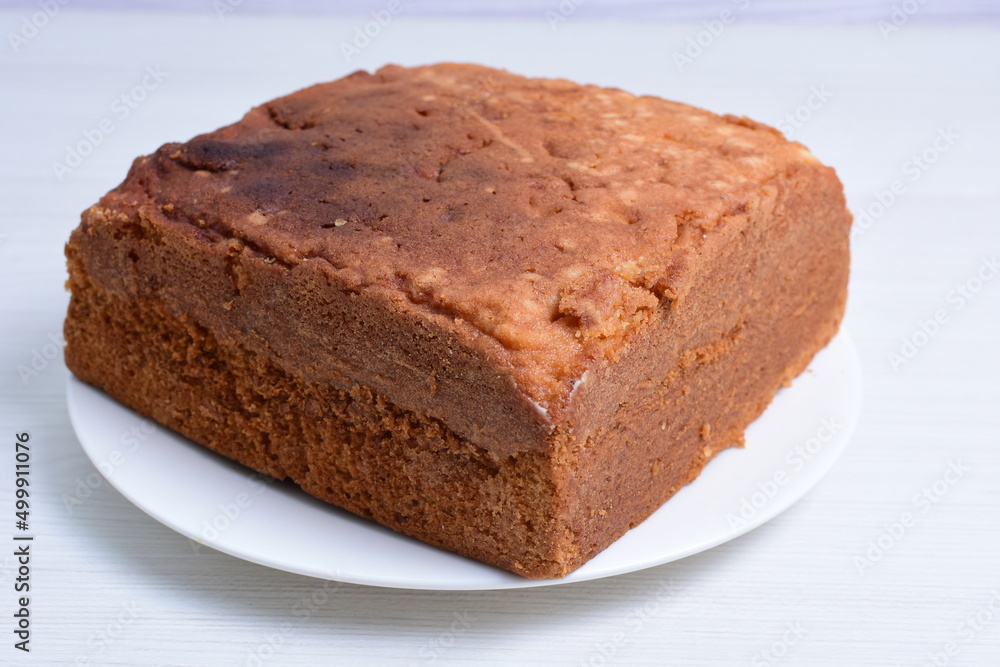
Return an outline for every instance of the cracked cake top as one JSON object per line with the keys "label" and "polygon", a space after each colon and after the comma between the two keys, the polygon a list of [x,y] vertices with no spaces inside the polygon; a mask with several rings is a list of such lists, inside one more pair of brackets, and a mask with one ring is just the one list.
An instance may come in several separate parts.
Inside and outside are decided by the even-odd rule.
{"label": "cracked cake top", "polygon": [[529,397],[544,408],[565,395],[594,359],[613,358],[631,332],[665,300],[682,299],[701,248],[721,229],[741,226],[749,215],[775,205],[778,178],[795,164],[817,165],[810,153],[769,127],[649,96],[561,80],[533,79],[474,65],[444,64],[413,68],[391,66],[308,88],[255,108],[239,122],[181,144],[172,143],[137,161],[125,182],[102,200],[101,207],[118,212],[142,209],[191,225],[210,240],[237,240],[269,261],[292,267],[308,261],[323,261],[347,290],[376,289],[447,319],[474,335],[484,334]]}

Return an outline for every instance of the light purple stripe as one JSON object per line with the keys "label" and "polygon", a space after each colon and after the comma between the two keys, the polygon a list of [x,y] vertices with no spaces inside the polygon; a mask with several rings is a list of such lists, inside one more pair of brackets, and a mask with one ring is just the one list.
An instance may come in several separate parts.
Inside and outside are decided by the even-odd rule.
{"label": "light purple stripe", "polygon": [[[734,12],[741,20],[819,24],[861,23],[889,19],[895,7],[911,10],[919,6],[912,19],[915,23],[976,24],[1000,22],[1000,3],[993,0],[893,0],[886,2],[827,0],[751,0],[748,9]],[[363,16],[386,7],[390,0],[359,0],[349,3],[318,0],[293,0],[277,3],[266,0],[115,0],[69,0],[66,9],[140,12],[145,11],[216,14],[215,1],[231,4],[233,14],[260,15],[300,15]],[[570,20],[631,20],[698,21],[715,18],[725,9],[735,9],[739,0],[604,0],[563,0],[565,7],[579,2]],[[409,16],[499,17],[546,20],[546,11],[559,11],[560,1],[528,0],[487,1],[457,0],[400,0]],[[38,0],[0,0],[0,8],[26,11],[37,8]]]}

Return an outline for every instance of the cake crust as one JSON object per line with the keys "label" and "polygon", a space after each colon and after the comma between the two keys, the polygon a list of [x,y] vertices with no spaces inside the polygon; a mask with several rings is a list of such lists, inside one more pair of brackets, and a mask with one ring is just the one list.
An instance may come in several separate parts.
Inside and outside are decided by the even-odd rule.
{"label": "cake crust", "polygon": [[530,577],[562,576],[599,552],[693,478],[716,452],[741,440],[743,430],[834,334],[846,299],[849,217],[835,172],[769,127],[663,100],[558,80],[531,79],[468,64],[408,68],[392,66],[309,88],[253,109],[240,122],[138,159],[124,182],[88,211],[67,246],[72,300],[66,327],[68,365],[80,378],[214,450],[277,478],[290,477],[314,495],[427,541]]}

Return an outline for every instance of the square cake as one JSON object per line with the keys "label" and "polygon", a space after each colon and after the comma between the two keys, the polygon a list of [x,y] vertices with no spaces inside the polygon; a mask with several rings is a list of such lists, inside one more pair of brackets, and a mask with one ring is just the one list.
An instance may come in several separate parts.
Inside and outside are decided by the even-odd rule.
{"label": "square cake", "polygon": [[769,126],[649,96],[561,80],[533,79],[474,65],[443,64],[416,68],[390,66],[321,84],[259,106],[237,123],[136,159],[124,182],[84,213],[67,246],[71,301],[65,327],[67,365],[78,378],[185,436],[258,472],[293,481],[309,494],[416,538],[529,578],[559,578],[574,570],[639,523],[692,480],[718,451],[741,443],[744,430],[835,334],[845,308],[851,217],[834,171]]}

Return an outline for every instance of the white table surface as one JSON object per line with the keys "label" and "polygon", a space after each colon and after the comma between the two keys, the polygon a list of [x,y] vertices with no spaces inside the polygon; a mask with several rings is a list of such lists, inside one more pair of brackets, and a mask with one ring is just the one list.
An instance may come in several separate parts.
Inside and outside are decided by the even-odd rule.
{"label": "white table surface", "polygon": [[[833,27],[741,19],[739,15],[681,72],[672,54],[705,29],[700,23],[610,22],[571,17],[552,31],[540,9],[515,21],[398,17],[350,64],[340,53],[359,19],[315,16],[296,19],[236,10],[219,19],[206,1],[201,11],[180,15],[105,14],[62,9],[18,49],[1,44],[0,167],[0,432],[5,440],[0,469],[0,664],[75,665],[580,664],[843,665],[1000,665],[1000,281],[983,262],[1000,255],[1000,33],[994,20],[975,26],[916,18],[884,37],[875,22],[881,14]],[[413,64],[440,60],[479,61],[529,74],[565,76],[660,95],[773,123],[798,110],[804,121],[794,134],[839,171],[856,214],[899,179],[901,195],[856,238],[847,325],[860,349],[865,376],[865,407],[852,444],[834,470],[800,503],[762,528],[708,552],[657,568],[589,583],[504,592],[434,593],[331,584],[254,565],[193,544],[129,504],[105,482],[81,492],[93,470],[66,419],[64,365],[49,343],[60,332],[66,304],[62,245],[82,210],[121,180],[134,156],[237,119],[249,106],[305,85],[390,61]],[[14,433],[30,430],[32,450],[31,654],[13,649],[16,566],[12,558]],[[106,118],[114,127],[76,168],[58,180],[52,166]],[[147,66],[166,75],[124,119],[113,101],[142,83]],[[897,369],[888,358],[938,313],[946,321]],[[29,2],[0,13],[4,36],[38,8]],[[887,549],[868,565],[860,561],[879,540]],[[916,172],[910,156],[925,153],[933,163]],[[804,109],[814,86],[826,99]],[[990,3],[965,2],[964,7],[992,12]],[[980,289],[963,301],[956,286]],[[912,514],[901,533],[892,526]],[[919,499],[926,487],[936,502]]]}

